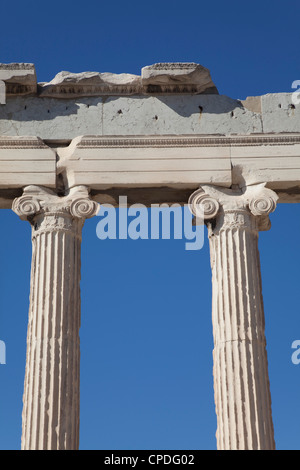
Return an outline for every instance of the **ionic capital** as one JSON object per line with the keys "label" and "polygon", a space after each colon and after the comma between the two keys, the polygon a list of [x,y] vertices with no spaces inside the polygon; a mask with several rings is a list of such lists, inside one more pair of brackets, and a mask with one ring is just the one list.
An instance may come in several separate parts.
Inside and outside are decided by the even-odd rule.
{"label": "ionic capital", "polygon": [[80,186],[72,188],[67,196],[60,197],[53,191],[47,188],[32,185],[25,188],[22,196],[13,200],[12,210],[23,220],[28,220],[31,224],[38,215],[66,215],[73,218],[80,219],[85,219],[90,218],[97,214],[99,206],[97,203],[90,199],[88,192],[88,188],[84,186]]}
{"label": "ionic capital", "polygon": [[226,227],[233,228],[238,227],[258,230],[268,230],[270,227],[269,214],[275,210],[278,198],[277,194],[273,191],[265,187],[266,182],[241,189],[231,189],[207,185],[203,185],[190,196],[189,201],[189,206],[191,211],[196,218],[210,224],[215,221],[215,227],[220,229]]}

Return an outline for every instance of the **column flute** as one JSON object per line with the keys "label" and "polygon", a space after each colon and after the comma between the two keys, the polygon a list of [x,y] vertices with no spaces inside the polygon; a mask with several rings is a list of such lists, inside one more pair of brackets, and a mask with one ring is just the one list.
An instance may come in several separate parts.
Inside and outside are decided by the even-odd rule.
{"label": "column flute", "polygon": [[25,188],[22,196],[14,200],[12,209],[21,219],[29,221],[32,226],[32,256],[29,317],[27,337],[27,348],[22,420],[22,438],[21,449],[26,450],[76,450],[79,445],[79,389],[80,355],[79,335],[80,321],[80,262],[81,232],[85,219],[97,214],[98,205],[89,198],[87,188],[83,186],[73,188],[67,196],[61,197],[51,190],[36,186],[30,186]]}
{"label": "column flute", "polygon": [[275,210],[278,197],[272,190],[265,188],[265,184],[258,184],[242,190],[225,189],[206,185],[201,187],[191,195],[189,202],[193,214],[204,219],[208,229],[212,274],[212,313],[214,344],[213,358],[214,362],[214,389],[217,420],[217,446],[219,450],[271,450],[275,449],[266,345],[264,314],[258,242],[258,234],[260,230],[266,230],[270,228],[269,214]]}

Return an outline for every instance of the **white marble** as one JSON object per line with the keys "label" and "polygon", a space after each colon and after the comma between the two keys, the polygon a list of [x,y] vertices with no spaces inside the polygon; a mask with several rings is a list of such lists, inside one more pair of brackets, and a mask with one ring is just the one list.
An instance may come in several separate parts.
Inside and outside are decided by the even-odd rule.
{"label": "white marble", "polygon": [[189,202],[195,215],[204,213],[204,218],[208,226],[212,274],[212,311],[214,346],[213,352],[215,405],[217,417],[217,445],[219,450],[275,450],[266,344],[264,325],[264,313],[258,244],[258,231],[270,229],[269,214],[275,210],[278,196],[262,184],[248,187],[243,191],[207,186],[203,186],[192,195]]}
{"label": "white marble", "polygon": [[77,450],[79,445],[80,349],[79,339],[80,317],[80,257],[81,231],[85,219],[94,216],[97,211],[97,204],[89,199],[87,189],[83,187],[75,188],[68,196],[59,197],[51,190],[35,186],[30,186],[24,189],[24,194],[13,202],[13,211],[24,220],[28,220],[32,226],[32,244],[33,248],[32,259],[29,316],[27,339],[27,349],[22,421],[22,450]]}

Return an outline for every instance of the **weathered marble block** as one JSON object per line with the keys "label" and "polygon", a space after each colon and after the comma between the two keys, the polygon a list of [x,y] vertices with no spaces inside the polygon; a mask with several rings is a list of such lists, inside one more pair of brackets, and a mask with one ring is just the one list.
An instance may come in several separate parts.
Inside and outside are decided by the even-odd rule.
{"label": "weathered marble block", "polygon": [[6,96],[35,94],[37,91],[37,81],[35,67],[33,64],[27,63],[16,63],[6,64],[0,63],[0,104],[6,104]]}

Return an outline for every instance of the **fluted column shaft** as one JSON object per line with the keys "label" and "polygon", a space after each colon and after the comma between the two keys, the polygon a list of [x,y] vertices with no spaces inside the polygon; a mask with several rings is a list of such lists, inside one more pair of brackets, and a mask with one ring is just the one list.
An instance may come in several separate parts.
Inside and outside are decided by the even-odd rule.
{"label": "fluted column shaft", "polygon": [[93,216],[96,212],[96,204],[89,200],[86,188],[76,188],[66,197],[60,197],[48,190],[37,187],[27,187],[24,192],[23,196],[14,201],[13,209],[20,217],[29,221],[32,225],[32,258],[30,300],[27,340],[27,352],[23,403],[21,449],[26,450],[66,450],[79,449],[79,392],[80,358],[79,330],[80,326],[80,262],[81,232],[85,218]]}
{"label": "fluted column shaft", "polygon": [[194,207],[198,204],[202,207],[204,217],[208,226],[212,273],[212,313],[214,344],[213,358],[214,362],[214,383],[215,403],[218,425],[216,437],[218,450],[271,450],[275,448],[265,334],[265,327],[258,242],[258,232],[269,228],[268,214],[275,209],[277,197],[273,191],[265,189],[263,185],[257,185],[244,192],[204,186],[192,196]]}

